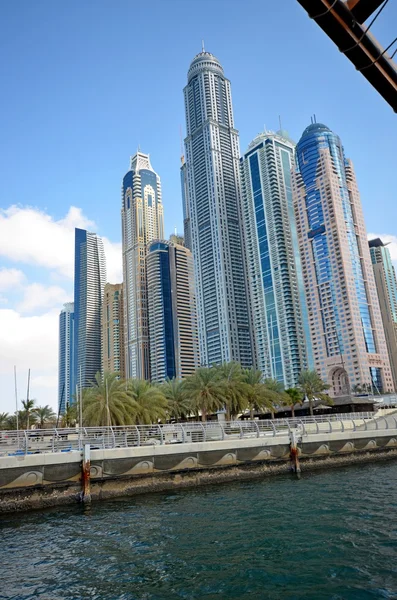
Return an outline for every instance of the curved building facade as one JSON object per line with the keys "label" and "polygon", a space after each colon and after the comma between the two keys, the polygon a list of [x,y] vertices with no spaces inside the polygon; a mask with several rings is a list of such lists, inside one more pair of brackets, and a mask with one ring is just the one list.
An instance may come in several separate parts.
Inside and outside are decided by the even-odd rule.
{"label": "curved building facade", "polygon": [[203,51],[193,59],[188,72],[188,83],[184,90],[187,136],[185,140],[185,163],[182,170],[183,184],[185,237],[193,254],[195,273],[201,363],[205,365],[235,360],[246,366],[252,363],[247,296],[246,267],[242,239],[240,204],[241,198],[239,164],[239,137],[234,125],[230,83],[225,77],[221,64],[213,54]]}
{"label": "curved building facade", "polygon": [[292,196],[291,173],[294,163],[295,145],[285,132],[274,133],[265,131],[253,140],[241,160],[243,209],[252,317],[253,346],[256,366],[268,377],[276,379],[287,388],[297,384],[300,373],[312,365],[310,334],[307,324],[307,313],[300,257],[295,251],[297,244],[297,235]]}
{"label": "curved building facade", "polygon": [[124,301],[125,368],[126,376],[142,379],[150,380],[150,357],[147,300],[146,262],[147,244],[154,239],[164,238],[163,210],[160,178],[151,166],[149,155],[138,152],[131,158],[130,169],[124,177],[122,187],[122,238]]}
{"label": "curved building facade", "polygon": [[322,378],[331,385],[331,393],[335,396],[349,394],[352,386],[364,384],[382,392],[391,391],[393,386],[389,362],[367,240],[360,198],[352,163],[346,159],[340,138],[325,125],[313,122],[303,133],[296,150],[297,169],[293,177],[294,208],[296,216],[298,240],[301,257],[315,365]]}

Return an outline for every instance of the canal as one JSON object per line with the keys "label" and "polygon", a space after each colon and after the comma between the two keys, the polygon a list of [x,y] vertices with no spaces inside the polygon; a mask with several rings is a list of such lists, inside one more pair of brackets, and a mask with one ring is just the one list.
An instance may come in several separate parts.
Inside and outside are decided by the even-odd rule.
{"label": "canal", "polygon": [[90,511],[78,506],[2,516],[0,520],[0,599],[56,599],[145,600],[249,598],[279,600],[293,599],[336,600],[397,599],[397,462],[387,462],[302,474],[300,481],[285,475],[259,481],[227,484],[171,493],[155,494],[94,504]]}

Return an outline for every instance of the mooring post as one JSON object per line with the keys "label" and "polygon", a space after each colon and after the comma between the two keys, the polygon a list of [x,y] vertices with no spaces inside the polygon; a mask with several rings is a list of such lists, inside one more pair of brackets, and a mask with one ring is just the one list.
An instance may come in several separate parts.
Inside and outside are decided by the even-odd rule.
{"label": "mooring post", "polygon": [[297,474],[301,473],[300,472],[299,455],[298,445],[297,447],[299,436],[299,431],[295,429],[291,429],[290,434],[290,467],[291,471]]}
{"label": "mooring post", "polygon": [[82,482],[81,501],[85,504],[91,503],[90,482],[90,444],[84,444],[83,449],[82,474]]}

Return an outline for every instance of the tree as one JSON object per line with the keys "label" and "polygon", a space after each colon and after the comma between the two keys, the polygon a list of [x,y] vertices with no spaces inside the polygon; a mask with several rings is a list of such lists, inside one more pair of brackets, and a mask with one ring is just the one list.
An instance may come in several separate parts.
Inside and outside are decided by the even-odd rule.
{"label": "tree", "polygon": [[245,381],[243,372],[240,364],[232,361],[233,362],[224,363],[218,366],[214,367],[218,373],[219,381],[224,390],[225,397],[226,419],[228,421],[235,417],[246,409],[248,405],[247,397],[248,387]]}
{"label": "tree", "polygon": [[324,382],[315,370],[306,370],[301,373],[298,381],[300,389],[307,399],[308,399],[309,403],[310,414],[313,415],[313,400],[318,399],[330,405],[332,401],[328,394],[324,393],[331,387]]}
{"label": "tree", "polygon": [[66,406],[65,410],[61,418],[61,422],[62,426],[67,428],[72,427],[76,424],[77,418],[77,406],[76,404],[70,405],[69,402]]}
{"label": "tree", "polygon": [[49,405],[33,408],[32,413],[36,414],[38,424],[40,429],[43,429],[45,424],[50,421],[54,421],[56,419],[56,415]]}
{"label": "tree", "polygon": [[352,386],[352,392],[355,394],[360,394],[363,390],[363,389],[360,384],[356,384]]}
{"label": "tree", "polygon": [[184,381],[174,378],[172,379],[167,379],[160,388],[162,393],[167,401],[167,411],[170,418],[174,419],[178,422],[179,419],[186,419],[191,411],[190,405],[185,392]]}
{"label": "tree", "polygon": [[32,414],[35,404],[35,399],[28,399],[26,400],[22,400],[21,404],[22,404],[23,409],[20,413],[21,420],[24,424],[24,428],[29,429],[30,422],[34,422],[37,418],[34,413]]}
{"label": "tree", "polygon": [[82,392],[83,424],[87,426],[128,425],[134,422],[135,407],[130,395],[127,390],[125,382],[119,378],[118,373],[114,373],[104,372],[103,378],[100,372],[95,375],[95,379],[90,388],[83,388]]}
{"label": "tree", "polygon": [[247,385],[247,400],[250,411],[250,418],[254,419],[254,412],[258,412],[269,411],[274,414],[274,406],[279,400],[279,394],[267,388],[263,380],[263,376],[261,371],[253,367],[244,370],[244,378]]}
{"label": "tree", "polygon": [[0,429],[7,429],[8,427],[10,416],[8,413],[4,412],[2,413],[0,413]]}
{"label": "tree", "polygon": [[296,404],[300,404],[300,406],[303,402],[302,393],[298,388],[294,387],[285,390],[285,392],[288,396],[289,397],[289,401],[287,401],[287,407],[288,405],[291,409],[291,413],[292,417],[295,417],[295,406]]}
{"label": "tree", "polygon": [[144,380],[134,379],[128,381],[128,394],[132,404],[133,418],[133,422],[141,425],[155,423],[159,420],[165,421],[167,416],[167,401],[160,387],[155,386]]}
{"label": "tree", "polygon": [[[283,384],[277,380],[273,378],[265,378],[264,383],[265,387],[275,395],[273,403],[273,407],[285,405],[289,405],[289,398],[285,392]],[[274,407],[270,414],[274,420],[275,415],[274,412]]]}
{"label": "tree", "polygon": [[193,412],[197,415],[201,412],[202,421],[206,421],[207,415],[221,408],[226,404],[227,398],[224,386],[219,378],[219,374],[216,368],[200,367],[191,375],[185,381],[185,393],[190,402]]}

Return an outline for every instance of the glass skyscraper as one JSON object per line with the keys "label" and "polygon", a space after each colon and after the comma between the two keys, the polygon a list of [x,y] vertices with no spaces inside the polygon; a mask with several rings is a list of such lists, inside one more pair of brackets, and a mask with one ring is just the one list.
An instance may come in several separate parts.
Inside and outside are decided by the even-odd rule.
{"label": "glass skyscraper", "polygon": [[114,372],[119,373],[121,378],[125,379],[124,318],[124,310],[123,287],[123,283],[115,284],[107,283],[105,286],[102,306],[101,317],[102,351],[102,373],[107,372]]}
{"label": "glass skyscraper", "polygon": [[327,127],[319,123],[312,123],[304,131],[296,149],[297,169],[293,177],[293,189],[298,238],[306,295],[313,352],[315,365],[322,378],[331,385],[331,395],[338,396],[348,394],[354,385],[371,385],[379,392],[392,390],[393,386],[388,356],[376,290],[358,189],[351,161],[346,159],[340,138]]}
{"label": "glass skyscraper", "polygon": [[76,392],[75,388],[74,369],[74,302],[65,303],[59,317],[59,357],[58,380],[58,410],[59,414],[64,414],[67,405],[73,404],[73,397]]}
{"label": "glass skyscraper", "polygon": [[94,233],[75,228],[75,264],[74,287],[74,316],[75,330],[74,345],[75,349],[74,358],[75,381],[80,385],[80,380],[83,387],[89,386],[98,371],[101,372],[101,308],[106,280],[106,264],[102,239]]}
{"label": "glass skyscraper", "polygon": [[242,186],[242,198],[249,279],[254,357],[255,363],[265,376],[276,379],[287,388],[295,385],[301,372],[312,365],[310,339],[300,257],[297,251],[297,235],[292,196],[291,173],[294,163],[295,145],[285,132],[274,133],[265,131],[253,140],[241,160]]}
{"label": "glass skyscraper", "polygon": [[199,365],[198,335],[194,288],[193,260],[190,250],[180,243],[180,238],[175,241],[156,240],[149,244],[147,258],[148,307],[151,367],[151,378],[153,382],[161,383],[167,378],[184,378],[192,374]]}
{"label": "glass skyscraper", "polygon": [[230,83],[225,77],[222,66],[215,56],[203,50],[193,59],[188,72],[188,81],[184,91],[187,135],[185,139],[185,163],[182,169],[183,183],[185,237],[193,253],[195,273],[201,363],[205,365],[235,360],[246,366],[252,364],[251,341],[250,337],[245,257],[242,240],[241,222],[239,156],[239,137],[234,125]]}
{"label": "glass skyscraper", "polygon": [[382,240],[378,238],[369,241],[370,254],[372,262],[382,318],[393,378],[394,388],[397,391],[397,283],[395,269],[392,262],[389,250]]}
{"label": "glass skyscraper", "polygon": [[156,174],[151,165],[149,155],[138,152],[131,158],[130,169],[123,179],[122,190],[122,242],[123,264],[124,306],[125,363],[126,377],[150,380],[150,358],[147,299],[146,262],[147,246],[153,239],[164,239],[163,212],[160,177]]}

